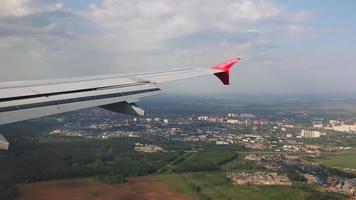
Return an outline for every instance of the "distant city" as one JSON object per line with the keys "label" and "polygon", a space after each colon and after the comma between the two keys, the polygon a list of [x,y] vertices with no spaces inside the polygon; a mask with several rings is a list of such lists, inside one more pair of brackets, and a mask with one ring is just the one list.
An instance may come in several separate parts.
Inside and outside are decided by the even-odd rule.
{"label": "distant city", "polygon": [[[88,139],[100,139],[104,140],[115,137],[139,137],[148,135],[176,141],[199,142],[207,142],[222,145],[241,144],[250,149],[269,150],[277,152],[301,152],[315,154],[325,151],[329,152],[341,150],[347,150],[353,148],[348,146],[335,146],[334,142],[342,143],[356,140],[356,125],[349,120],[341,120],[331,119],[326,122],[310,120],[309,125],[302,124],[290,118],[274,121],[259,117],[249,113],[235,114],[237,113],[226,113],[225,116],[221,115],[184,116],[165,118],[162,116],[158,116],[150,118],[142,117],[127,117],[130,119],[124,119],[118,120],[114,119],[101,122],[94,121],[76,122],[64,122],[62,127],[54,129],[48,133],[51,135],[58,136],[63,136],[82,137]],[[316,141],[324,142],[322,146],[317,147],[309,145],[310,138]],[[329,145],[325,142],[331,142]]]}
{"label": "distant city", "polygon": [[[150,117],[126,117],[118,120],[111,117],[105,118],[105,114],[99,111],[94,113],[96,117],[90,120],[63,123],[63,126],[54,129],[48,133],[54,136],[81,137],[87,139],[107,140],[111,138],[122,137],[152,137],[181,142],[204,142],[219,145],[243,145],[248,150],[239,153],[245,154],[245,160],[256,162],[261,167],[274,173],[257,172],[253,173],[239,172],[226,172],[226,176],[235,184],[280,185],[291,185],[292,183],[285,174],[290,171],[296,171],[310,184],[317,184],[326,186],[323,190],[343,193],[349,195],[356,195],[356,178],[347,179],[336,176],[325,176],[333,173],[315,163],[304,159],[306,157],[317,158],[326,154],[353,150],[353,147],[346,145],[351,141],[356,141],[356,124],[352,118],[334,119],[326,119],[310,118],[307,113],[298,113],[292,116],[286,116],[274,121],[251,113],[223,113],[207,115],[191,115],[167,116],[163,114]],[[154,145],[137,143],[134,150],[149,153],[164,151],[160,146]],[[339,168],[344,172],[356,173],[356,168]],[[103,117],[107,120],[100,122],[96,120]],[[323,178],[315,174],[323,174]],[[84,119],[91,119],[87,115]]]}
{"label": "distant city", "polygon": [[[298,111],[294,109],[296,102],[281,106],[261,107],[257,105],[245,107],[226,106],[219,111],[205,109],[218,102],[225,102],[222,100],[206,100],[202,104],[189,101],[193,106],[191,112],[187,112],[185,106],[178,103],[176,107],[172,108],[169,103],[159,108],[155,108],[155,102],[145,105],[152,111],[147,116],[141,117],[115,114],[101,109],[92,109],[51,117],[34,120],[28,123],[44,124],[46,128],[35,134],[15,136],[12,140],[15,149],[25,144],[40,145],[50,145],[46,148],[51,148],[51,144],[64,144],[83,145],[87,143],[93,145],[95,157],[99,156],[99,166],[106,168],[116,162],[116,158],[112,148],[121,148],[120,146],[112,147],[115,141],[123,141],[130,144],[125,150],[149,156],[158,155],[169,155],[174,157],[162,163],[158,168],[142,174],[164,174],[168,177],[177,175],[169,175],[177,173],[186,178],[197,173],[219,172],[218,177],[224,177],[233,187],[250,186],[277,186],[289,187],[299,191],[310,192],[310,188],[314,188],[312,194],[338,198],[335,194],[341,194],[341,200],[345,197],[356,198],[356,167],[354,163],[356,147],[356,117],[348,111],[340,110],[336,114],[328,109],[317,109],[311,110],[302,106]],[[88,161],[76,161],[68,160],[70,166],[92,166]],[[99,142],[110,146],[95,146]],[[28,151],[32,146],[26,146]],[[31,125],[31,130],[36,127]],[[132,174],[138,173],[133,170]],[[10,133],[7,137],[11,139]]]}

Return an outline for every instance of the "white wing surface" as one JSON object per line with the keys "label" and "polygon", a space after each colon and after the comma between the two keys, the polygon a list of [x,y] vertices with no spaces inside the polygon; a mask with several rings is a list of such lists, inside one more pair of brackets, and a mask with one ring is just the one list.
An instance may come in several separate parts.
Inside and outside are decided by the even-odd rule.
{"label": "white wing surface", "polygon": [[134,103],[138,101],[142,98],[163,93],[157,84],[161,83],[215,74],[225,85],[229,85],[229,76],[230,68],[241,59],[235,58],[224,63],[208,69],[188,69],[149,73],[137,74],[124,74],[61,79],[32,81],[8,82],[0,83],[0,125],[12,123],[40,117],[93,107],[100,107],[117,112],[129,114],[143,115],[145,112]]}

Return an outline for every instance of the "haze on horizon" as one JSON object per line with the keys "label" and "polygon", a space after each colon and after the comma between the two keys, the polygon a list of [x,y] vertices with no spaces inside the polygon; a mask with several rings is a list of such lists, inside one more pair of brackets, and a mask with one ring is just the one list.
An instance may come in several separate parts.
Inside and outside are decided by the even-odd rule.
{"label": "haze on horizon", "polygon": [[30,79],[43,79],[90,75],[163,70],[175,68],[198,67],[208,67],[234,57],[242,57],[241,61],[232,71],[230,87],[224,87],[214,79],[205,78],[165,85],[171,94],[237,94],[241,93],[274,94],[332,94],[355,95],[356,75],[356,61],[354,57],[356,50],[356,14],[354,10],[356,2],[352,0],[333,1],[329,0],[303,0],[293,1],[271,0],[223,0],[219,1],[207,0],[154,0],[150,1],[140,0],[129,1],[121,0],[2,0],[0,4],[0,81],[6,81]]}

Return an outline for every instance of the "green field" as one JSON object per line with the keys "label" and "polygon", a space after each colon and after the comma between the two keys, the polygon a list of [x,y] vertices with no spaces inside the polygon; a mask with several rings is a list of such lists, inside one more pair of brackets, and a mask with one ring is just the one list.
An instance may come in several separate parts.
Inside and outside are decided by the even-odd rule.
{"label": "green field", "polygon": [[221,169],[224,171],[241,171],[239,170],[248,171],[261,171],[266,170],[261,167],[257,166],[255,162],[246,160],[244,158],[240,157],[236,159],[221,166]]}
{"label": "green field", "polygon": [[356,152],[347,152],[343,153],[333,154],[314,160],[317,162],[326,166],[330,167],[345,168],[349,168],[356,169]]}
{"label": "green field", "polygon": [[203,171],[207,171],[218,170],[219,166],[236,158],[237,154],[233,151],[229,149],[213,148],[212,149],[200,151],[189,156],[183,161],[177,164],[176,171],[179,172],[186,172]]}
{"label": "green field", "polygon": [[211,199],[218,200],[227,200],[231,199],[237,200],[241,199],[242,200],[286,200],[333,199],[342,199],[341,196],[319,193],[310,188],[306,189],[302,187],[290,186],[250,186],[246,185],[242,186],[235,186],[220,173],[186,173],[182,174],[167,174],[154,176],[155,179],[166,184],[180,192],[184,193],[196,199],[205,200]]}

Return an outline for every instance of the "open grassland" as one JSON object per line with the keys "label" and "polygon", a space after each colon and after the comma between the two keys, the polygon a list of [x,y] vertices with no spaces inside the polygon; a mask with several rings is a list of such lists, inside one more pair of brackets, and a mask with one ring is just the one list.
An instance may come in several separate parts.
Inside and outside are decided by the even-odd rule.
{"label": "open grassland", "polygon": [[200,151],[189,156],[186,159],[179,163],[177,163],[176,171],[179,172],[184,172],[203,171],[207,171],[218,170],[220,165],[221,166],[225,163],[229,162],[237,157],[237,154],[233,151],[229,149],[225,149],[216,148],[212,149]]}
{"label": "open grassland", "polygon": [[331,154],[327,156],[317,159],[315,161],[321,164],[329,167],[346,168],[356,169],[356,153],[355,151],[353,152],[346,152],[334,154]]}
{"label": "open grassland", "polygon": [[241,171],[239,170],[246,171],[250,171],[252,172],[257,171],[261,171],[266,170],[256,165],[255,162],[246,160],[244,158],[240,157],[239,157],[221,166],[221,169],[224,171]]}
{"label": "open grassland", "polygon": [[296,200],[319,199],[323,198],[330,199],[342,199],[339,196],[331,194],[325,194],[319,193],[310,188],[302,188],[295,186],[250,186],[246,185],[242,186],[235,186],[220,173],[185,173],[183,174],[172,174],[158,175],[154,176],[155,179],[176,189],[176,191],[184,193],[196,199],[206,200],[210,199],[219,200],[227,200],[231,199],[238,200],[258,200],[262,199],[267,200]]}

